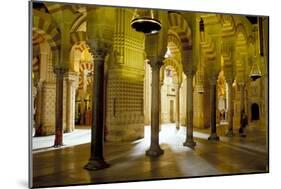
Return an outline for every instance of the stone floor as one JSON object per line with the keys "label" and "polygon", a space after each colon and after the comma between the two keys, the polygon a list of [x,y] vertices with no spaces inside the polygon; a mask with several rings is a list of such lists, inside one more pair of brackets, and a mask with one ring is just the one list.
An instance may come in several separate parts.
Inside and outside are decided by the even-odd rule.
{"label": "stone floor", "polygon": [[161,147],[165,150],[164,154],[158,158],[151,158],[144,155],[149,146],[150,130],[149,126],[145,126],[145,138],[137,141],[117,143],[109,142],[105,143],[105,152],[104,156],[106,160],[111,166],[107,169],[95,171],[88,171],[82,168],[87,162],[89,158],[90,144],[83,144],[50,151],[33,153],[33,175],[34,187],[47,186],[55,186],[71,184],[101,183],[112,182],[119,182],[133,180],[145,180],[165,178],[173,178],[192,177],[210,175],[219,175],[245,173],[268,172],[268,159],[265,129],[257,125],[250,125],[247,129],[247,137],[239,137],[238,134],[232,138],[223,137],[226,128],[218,127],[218,134],[221,135],[219,142],[211,142],[207,140],[209,130],[194,130],[194,136],[198,146],[193,150],[182,145],[185,139],[185,129],[183,126],[178,132],[173,124],[162,125],[160,136],[160,141]]}
{"label": "stone floor", "polygon": [[[63,146],[63,148],[77,145],[82,144],[89,143],[91,140],[91,133],[90,126],[76,126],[76,130],[70,133],[65,133],[63,139],[63,144],[66,146]],[[58,149],[53,147],[54,143],[55,136],[53,135],[50,136],[34,137],[32,139],[32,145],[33,153],[37,153],[45,151],[56,150]]]}

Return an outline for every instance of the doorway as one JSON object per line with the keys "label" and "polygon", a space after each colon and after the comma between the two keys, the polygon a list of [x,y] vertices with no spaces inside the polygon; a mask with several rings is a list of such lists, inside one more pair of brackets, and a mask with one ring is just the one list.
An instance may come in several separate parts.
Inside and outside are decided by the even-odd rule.
{"label": "doorway", "polygon": [[254,102],[251,106],[251,112],[252,118],[251,116],[252,120],[251,118],[252,121],[257,120],[259,120],[259,105],[255,103]]}

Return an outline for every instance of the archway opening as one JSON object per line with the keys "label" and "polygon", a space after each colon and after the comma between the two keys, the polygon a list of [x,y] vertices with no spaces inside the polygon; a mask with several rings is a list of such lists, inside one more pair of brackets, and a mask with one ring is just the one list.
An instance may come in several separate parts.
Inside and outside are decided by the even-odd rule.
{"label": "archway opening", "polygon": [[173,66],[169,65],[168,65],[163,68],[163,83],[161,83],[161,122],[164,123],[176,123],[177,113],[176,109],[177,109],[176,105],[177,97],[178,94],[177,91],[179,87],[178,84],[178,75],[176,71]]}
{"label": "archway opening", "polygon": [[92,55],[89,51],[89,47],[87,46],[85,42],[81,42],[77,44],[76,44],[72,47],[71,56],[71,68],[72,68],[74,72],[78,73],[78,86],[75,93],[75,118],[74,116],[75,121],[75,125],[90,126],[92,123],[92,110],[93,78],[93,59]]}
{"label": "archway opening", "polygon": [[259,120],[259,105],[257,103],[253,103],[251,106],[251,116],[252,114],[251,119],[252,121]]}
{"label": "archway opening", "polygon": [[226,83],[224,73],[222,70],[219,74],[217,84],[217,96],[218,100],[217,109],[217,123],[223,124],[222,123],[226,122],[227,102],[227,91],[228,93],[226,86],[227,86]]}

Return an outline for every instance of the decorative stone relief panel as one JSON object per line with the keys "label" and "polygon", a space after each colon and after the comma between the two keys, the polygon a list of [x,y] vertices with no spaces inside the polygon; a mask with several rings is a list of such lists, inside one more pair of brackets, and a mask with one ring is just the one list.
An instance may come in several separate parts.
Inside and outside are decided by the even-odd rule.
{"label": "decorative stone relief panel", "polygon": [[[107,85],[107,118],[106,122],[108,133],[109,134],[106,140],[117,141],[132,140],[143,137],[144,130],[144,113],[143,106],[144,108],[143,91],[144,93],[143,84],[143,76],[138,78],[131,77],[125,74],[124,69],[113,70],[109,70],[109,77]],[[135,74],[131,72],[130,74]]]}
{"label": "decorative stone relief panel", "polygon": [[144,35],[134,31],[132,29],[129,25],[124,23],[130,23],[132,16],[132,12],[124,9],[116,9],[116,21],[113,46],[113,52],[110,59],[108,70],[107,92],[106,101],[106,128],[108,132],[107,140],[114,141],[119,141],[134,140],[143,137],[144,133],[144,77]]}
{"label": "decorative stone relief panel", "polygon": [[40,129],[42,129],[40,133],[42,135],[49,135],[54,134],[55,120],[55,106],[56,96],[55,83],[48,83],[44,82],[43,84],[42,91],[42,99],[41,124]]}
{"label": "decorative stone relief panel", "polygon": [[203,93],[199,93],[198,88],[199,90],[198,86],[196,86],[194,87],[193,98],[194,102],[193,103],[193,121],[194,127],[199,128],[203,128],[205,127],[204,122],[204,111],[203,111],[205,107],[204,98]]}
{"label": "decorative stone relief panel", "polygon": [[[55,121],[56,93],[56,83],[50,82],[44,82],[42,83],[41,96],[41,109],[39,117],[40,117],[40,125],[37,126],[37,129],[40,129],[39,134],[44,136],[46,135],[50,135],[54,134],[55,128]],[[65,131],[66,125],[66,112],[67,114],[66,107],[66,82],[64,82],[64,87],[63,114],[63,127]]]}

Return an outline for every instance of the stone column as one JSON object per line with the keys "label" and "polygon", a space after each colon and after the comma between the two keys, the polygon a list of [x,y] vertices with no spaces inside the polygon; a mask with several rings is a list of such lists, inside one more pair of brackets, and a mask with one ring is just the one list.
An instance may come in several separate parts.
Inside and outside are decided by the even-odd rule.
{"label": "stone column", "polygon": [[176,116],[177,114],[176,123],[176,129],[178,130],[180,127],[180,84],[178,84],[176,96]]}
{"label": "stone column", "polygon": [[67,91],[66,108],[66,132],[72,132],[74,129],[74,124],[75,126],[74,120],[75,118],[74,113],[75,115],[74,104],[75,102],[74,98],[75,94],[74,92],[75,90],[74,85],[74,81],[71,77],[70,72],[69,74],[66,82],[67,84]]}
{"label": "stone column", "polygon": [[90,170],[94,170],[103,169],[109,167],[109,164],[106,163],[103,157],[104,130],[104,67],[105,61],[106,51],[101,49],[98,49],[93,52],[94,56],[94,76],[93,89],[92,104],[93,102],[92,108],[93,106],[92,117],[93,119],[91,131],[91,153],[89,161],[85,166],[84,168]]}
{"label": "stone column", "polygon": [[40,80],[37,85],[37,94],[35,102],[35,104],[36,110],[35,108],[36,113],[34,114],[36,114],[35,121],[35,136],[41,136],[42,134],[42,132],[40,132],[41,121],[42,105],[42,83]]}
{"label": "stone column", "polygon": [[159,131],[161,131],[161,126],[163,122],[162,109],[162,102],[161,104],[162,100],[162,88],[164,84],[164,81],[161,81],[159,80],[160,85],[159,90],[160,90],[159,99]]}
{"label": "stone column", "polygon": [[186,99],[187,115],[187,119],[186,136],[186,141],[182,144],[185,146],[193,148],[196,144],[193,139],[193,73],[192,75],[191,73],[186,75],[187,91]]}
{"label": "stone column", "polygon": [[240,108],[241,112],[244,111],[245,111],[244,98],[245,95],[244,94],[245,90],[244,83],[241,83],[240,86],[241,93],[239,94],[241,95],[240,98]]}
{"label": "stone column", "polygon": [[241,83],[239,84],[240,92],[240,96],[241,94],[240,99],[240,120],[239,118],[240,122],[240,128],[242,128],[242,125],[241,125],[243,117],[242,116],[244,113],[245,115],[245,100],[244,102],[245,94],[244,96],[245,90],[245,83]]}
{"label": "stone column", "polygon": [[63,145],[63,90],[64,74],[66,70],[65,68],[56,68],[55,67],[54,72],[56,75],[56,105],[55,110],[56,108],[55,126],[55,136],[54,147],[59,147]]}
{"label": "stone column", "polygon": [[164,150],[161,149],[159,145],[159,128],[160,118],[159,113],[160,93],[160,88],[159,83],[160,77],[160,68],[163,64],[163,63],[159,61],[154,61],[156,62],[150,62],[149,64],[151,65],[152,71],[152,85],[151,104],[151,141],[150,148],[146,151],[146,155],[151,156],[158,156],[163,154]]}
{"label": "stone column", "polygon": [[233,79],[227,79],[226,82],[227,82],[228,90],[227,102],[228,112],[227,116],[228,122],[228,130],[226,134],[226,136],[231,137],[234,135],[233,132],[233,94],[232,87]]}
{"label": "stone column", "polygon": [[34,85],[34,81],[32,81],[32,105],[31,103],[32,107],[31,105],[32,109],[31,107],[32,111],[32,138],[35,134],[35,127],[36,129],[35,124],[35,115],[36,111],[35,100],[37,93],[37,89]]}
{"label": "stone column", "polygon": [[209,137],[208,136],[208,140],[212,141],[216,141],[220,139],[219,138],[217,135],[216,130],[216,104],[217,106],[216,99],[216,84],[217,80],[216,76],[211,77],[213,78],[209,78],[210,84],[210,125],[211,133]]}
{"label": "stone column", "polygon": [[248,89],[245,87],[244,93],[245,91],[244,95],[246,96],[244,96],[245,104],[244,102],[245,106],[245,112],[248,117],[250,113],[249,108],[249,100]]}

